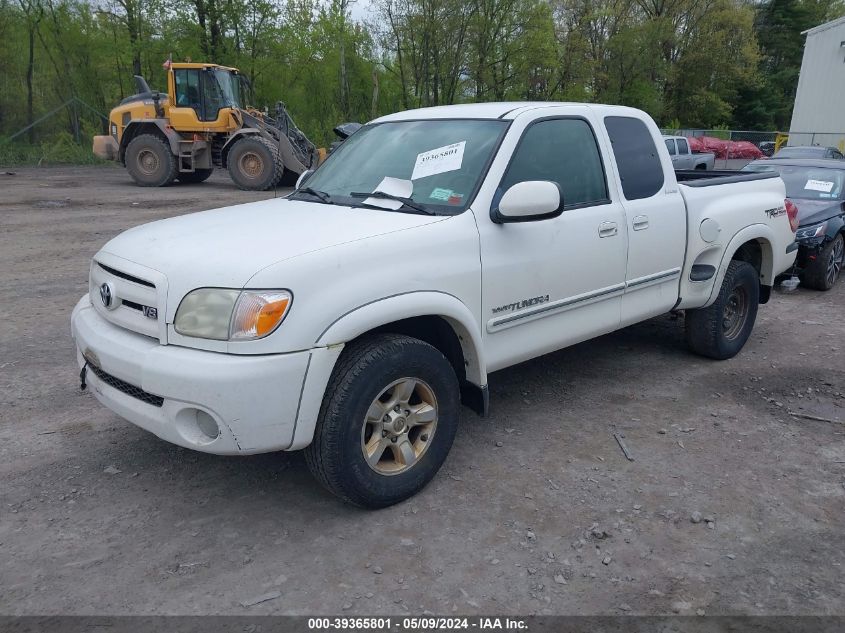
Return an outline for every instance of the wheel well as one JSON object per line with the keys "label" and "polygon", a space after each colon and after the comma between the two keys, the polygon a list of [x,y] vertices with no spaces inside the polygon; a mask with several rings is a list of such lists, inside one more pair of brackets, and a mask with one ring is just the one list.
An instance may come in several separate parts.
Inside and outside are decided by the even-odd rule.
{"label": "wheel well", "polygon": [[421,340],[431,345],[440,351],[452,365],[459,382],[461,389],[462,402],[480,415],[486,415],[489,404],[486,387],[480,387],[467,380],[466,360],[459,336],[449,322],[441,316],[430,315],[407,318],[382,325],[361,334],[359,337],[380,333],[400,334]]}
{"label": "wheel well", "polygon": [[119,162],[125,165],[125,152],[131,140],[140,135],[144,134],[148,134],[156,136],[169,145],[169,142],[165,135],[155,123],[150,122],[148,123],[131,123],[124,131],[121,140],[119,151]]}
{"label": "wheel well", "polygon": [[732,256],[732,260],[747,262],[753,266],[757,272],[760,280],[760,303],[764,304],[768,302],[774,281],[766,270],[771,267],[770,263],[772,259],[771,246],[767,241],[755,239],[746,242],[739,247]]}
{"label": "wheel well", "polygon": [[739,247],[732,257],[731,260],[743,261],[749,263],[757,270],[758,274],[761,272],[762,262],[762,248],[760,244],[757,240],[750,240]]}
{"label": "wheel well", "polygon": [[699,163],[701,164],[696,165],[695,169],[702,170],[706,170],[706,164],[702,163]]}

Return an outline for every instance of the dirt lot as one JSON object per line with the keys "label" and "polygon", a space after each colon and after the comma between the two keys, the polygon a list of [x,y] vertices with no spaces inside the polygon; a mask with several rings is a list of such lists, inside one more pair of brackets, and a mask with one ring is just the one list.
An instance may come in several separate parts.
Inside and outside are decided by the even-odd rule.
{"label": "dirt lot", "polygon": [[[438,478],[416,498],[382,512],[364,512],[341,504],[313,482],[299,453],[238,458],[209,456],[172,446],[120,419],[79,389],[68,316],[85,289],[89,257],[120,230],[155,219],[268,196],[237,191],[221,174],[203,185],[140,189],[117,168],[0,170],[0,496],[0,614],[190,614],[333,613],[356,614],[454,613],[657,614],[845,614],[845,282],[829,293],[806,291],[776,295],[761,311],[751,341],[736,359],[720,363],[692,356],[685,350],[682,319],[659,318],[491,376],[492,416],[485,420],[466,410],[454,448]],[[636,461],[626,461],[612,433],[621,432]],[[808,413],[831,422],[792,417],[787,411]]]}

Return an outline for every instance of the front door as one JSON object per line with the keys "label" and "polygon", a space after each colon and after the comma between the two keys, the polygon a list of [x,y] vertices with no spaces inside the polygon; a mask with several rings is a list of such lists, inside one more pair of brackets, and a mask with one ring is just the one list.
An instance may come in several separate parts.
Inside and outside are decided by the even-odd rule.
{"label": "front door", "polygon": [[619,326],[627,249],[627,234],[623,207],[611,198],[591,115],[565,116],[566,108],[543,109],[543,114],[562,112],[560,116],[545,117],[520,126],[518,119],[509,135],[520,134],[520,139],[493,197],[494,206],[508,188],[519,182],[540,180],[557,182],[563,190],[565,209],[557,218],[530,222],[494,224],[489,216],[489,209],[475,209],[480,235],[482,271],[482,317],[488,366],[491,371],[615,329]]}

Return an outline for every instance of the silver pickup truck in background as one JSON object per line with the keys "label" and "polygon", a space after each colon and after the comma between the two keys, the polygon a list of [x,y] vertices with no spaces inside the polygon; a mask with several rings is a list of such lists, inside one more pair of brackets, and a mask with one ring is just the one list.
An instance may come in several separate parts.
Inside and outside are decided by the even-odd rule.
{"label": "silver pickup truck in background", "polygon": [[665,143],[670,155],[674,170],[691,170],[695,169],[704,170],[710,170],[714,169],[715,161],[715,154],[711,153],[693,153],[690,148],[687,138],[682,136],[663,136]]}

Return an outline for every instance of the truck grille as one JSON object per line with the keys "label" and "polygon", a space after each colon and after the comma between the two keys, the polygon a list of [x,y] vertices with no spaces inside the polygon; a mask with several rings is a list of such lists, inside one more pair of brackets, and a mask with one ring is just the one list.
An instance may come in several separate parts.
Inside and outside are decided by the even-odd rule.
{"label": "truck grille", "polygon": [[[101,317],[114,324],[128,330],[158,339],[161,343],[166,343],[166,329],[163,319],[163,305],[166,294],[166,281],[160,273],[128,263],[123,266],[114,263],[110,260],[106,263],[96,260],[91,264],[89,287],[91,303]],[[108,306],[103,295],[108,295]],[[108,291],[102,292],[105,286]]]}
{"label": "truck grille", "polygon": [[125,394],[146,403],[156,407],[162,407],[164,400],[162,397],[151,394],[104,371],[95,365],[89,362],[87,366],[90,371],[96,375],[99,380]]}

